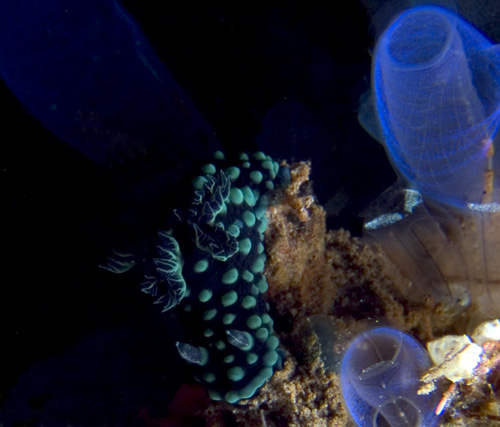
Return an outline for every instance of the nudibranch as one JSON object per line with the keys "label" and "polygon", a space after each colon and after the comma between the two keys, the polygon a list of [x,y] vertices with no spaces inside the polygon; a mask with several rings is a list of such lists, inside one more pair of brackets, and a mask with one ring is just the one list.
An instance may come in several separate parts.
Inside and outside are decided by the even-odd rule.
{"label": "nudibranch", "polygon": [[[268,223],[266,211],[270,201],[270,192],[275,188],[286,186],[290,179],[289,169],[280,165],[260,151],[250,156],[241,153],[239,166],[227,166],[222,152],[216,152],[213,162],[204,166],[201,175],[192,180],[193,196],[188,209],[174,211],[170,229],[160,231],[156,257],[144,262],[145,277],[140,289],[152,297],[163,313],[175,307],[184,335],[184,341],[175,343],[180,356],[193,367],[196,379],[207,386],[211,399],[233,403],[252,396],[272,376],[274,369],[281,364],[278,339],[273,333],[273,321],[269,314],[269,305],[262,296],[269,289],[264,273],[265,260],[264,235]],[[104,268],[115,272],[119,270],[115,260],[111,260]]]}

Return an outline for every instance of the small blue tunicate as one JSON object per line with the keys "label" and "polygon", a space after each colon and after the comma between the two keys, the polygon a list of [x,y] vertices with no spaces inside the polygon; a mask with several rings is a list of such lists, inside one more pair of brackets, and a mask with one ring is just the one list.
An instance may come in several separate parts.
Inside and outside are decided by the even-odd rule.
{"label": "small blue tunicate", "polygon": [[420,427],[434,425],[437,419],[435,411],[439,398],[439,393],[424,395],[416,394],[420,386],[419,381],[422,375],[431,365],[428,353],[418,342],[407,334],[393,328],[381,327],[364,332],[354,339],[344,356],[341,367],[341,384],[344,401],[357,425],[361,427]]}
{"label": "small blue tunicate", "polygon": [[[498,167],[493,156],[494,139],[500,122],[500,51],[474,27],[449,10],[434,6],[421,6],[407,10],[394,19],[379,39],[375,50],[372,73],[373,96],[369,100],[377,117],[378,131],[394,166],[409,184],[427,197],[462,208],[472,204],[482,203],[485,177],[489,171]],[[370,129],[365,108],[360,117]]]}

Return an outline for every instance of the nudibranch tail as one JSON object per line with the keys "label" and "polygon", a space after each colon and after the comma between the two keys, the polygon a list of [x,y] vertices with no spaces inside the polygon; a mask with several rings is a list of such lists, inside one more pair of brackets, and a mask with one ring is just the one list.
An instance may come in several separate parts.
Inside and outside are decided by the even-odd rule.
{"label": "nudibranch tail", "polygon": [[273,333],[273,322],[269,314],[269,305],[263,297],[268,287],[264,272],[266,257],[264,246],[264,234],[267,224],[266,210],[270,202],[270,191],[289,182],[289,170],[259,151],[251,156],[242,153],[239,166],[227,166],[223,154],[217,151],[214,162],[202,167],[203,173],[192,181],[193,197],[188,209],[175,211],[171,230],[159,232],[160,242],[157,247],[157,257],[145,263],[146,273],[142,291],[152,296],[163,312],[175,307],[184,330],[184,342],[177,342],[179,355],[193,367],[196,379],[207,385],[211,398],[218,400],[223,399],[232,403],[252,396],[271,376],[281,360],[278,350],[279,340]]}

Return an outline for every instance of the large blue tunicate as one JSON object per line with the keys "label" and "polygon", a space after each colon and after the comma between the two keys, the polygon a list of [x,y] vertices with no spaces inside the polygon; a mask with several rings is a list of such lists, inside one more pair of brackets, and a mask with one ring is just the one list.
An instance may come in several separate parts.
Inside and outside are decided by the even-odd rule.
{"label": "large blue tunicate", "polygon": [[493,154],[494,138],[500,122],[500,51],[474,27],[450,11],[436,6],[422,6],[407,10],[394,19],[379,39],[375,51],[372,74],[373,99],[382,138],[393,164],[409,183],[427,197],[460,207],[464,207],[471,203],[481,203],[488,174],[495,168]]}
{"label": "large blue tunicate", "polygon": [[439,399],[439,394],[421,395],[417,394],[422,373],[432,365],[430,359],[424,348],[412,337],[394,328],[382,327],[363,332],[353,340],[344,356],[341,367],[341,384],[344,400],[355,422],[361,427],[380,427],[384,426],[399,427],[413,427],[424,426],[429,427],[435,424],[437,417],[434,412]]}
{"label": "large blue tunicate", "polygon": [[[155,154],[165,165],[175,161],[183,154],[187,158],[203,159],[217,147],[210,130],[170,73],[156,55],[137,25],[116,0],[91,0],[83,2],[60,0],[29,2],[6,0],[0,5],[0,75],[10,89],[27,109],[61,140],[71,145],[97,163],[106,164],[147,152],[154,143]],[[168,178],[176,179],[173,172]]]}

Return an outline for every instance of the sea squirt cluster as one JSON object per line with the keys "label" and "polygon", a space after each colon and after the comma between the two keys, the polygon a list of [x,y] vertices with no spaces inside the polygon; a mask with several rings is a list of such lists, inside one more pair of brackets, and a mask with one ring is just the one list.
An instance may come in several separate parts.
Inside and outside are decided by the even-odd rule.
{"label": "sea squirt cluster", "polygon": [[[411,301],[421,303],[430,298],[451,307],[450,315],[470,305],[470,323],[489,316],[498,316],[498,308],[493,307],[498,293],[494,288],[498,277],[497,236],[499,204],[495,150],[495,138],[500,120],[500,56],[497,48],[475,28],[451,11],[435,6],[421,6],[404,11],[393,20],[377,41],[372,70],[372,112],[376,117],[377,129],[370,132],[379,136],[400,178],[398,184],[388,190],[371,206],[366,216],[365,231],[374,237],[409,281],[400,285],[400,291]],[[352,416],[359,426],[431,426],[436,422],[437,393],[422,396],[417,394],[422,374],[431,366],[428,354],[414,339],[400,331],[380,327],[363,333],[352,342],[343,359],[341,372],[343,396]]]}
{"label": "sea squirt cluster", "polygon": [[498,157],[495,153],[496,134],[500,120],[500,58],[498,46],[494,45],[475,28],[451,11],[435,6],[420,6],[406,11],[395,18],[378,40],[372,70],[373,112],[376,116],[379,136],[400,178],[398,184],[384,193],[366,215],[365,231],[379,242],[385,252],[405,274],[412,288],[401,289],[414,300],[425,298],[430,294],[435,299],[462,309],[470,304],[471,329],[478,323],[498,316],[500,265],[497,254],[500,247],[498,177]]}

